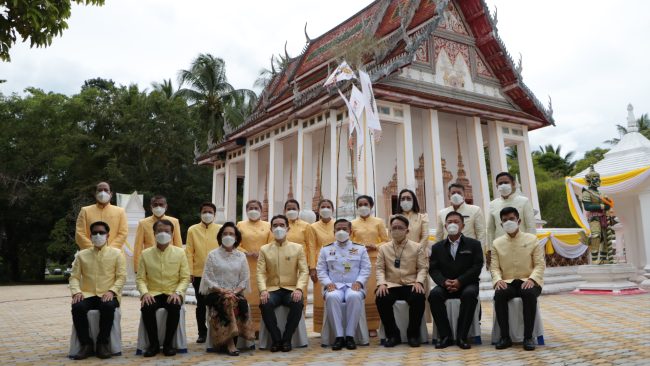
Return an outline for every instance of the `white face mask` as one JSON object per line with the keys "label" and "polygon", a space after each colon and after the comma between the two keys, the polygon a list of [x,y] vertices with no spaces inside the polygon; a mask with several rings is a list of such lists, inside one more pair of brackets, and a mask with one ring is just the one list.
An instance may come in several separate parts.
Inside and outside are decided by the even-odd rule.
{"label": "white face mask", "polygon": [[286,212],[286,214],[287,218],[291,220],[295,220],[298,218],[299,212],[296,210],[290,210]]}
{"label": "white face mask", "polygon": [[236,239],[234,236],[227,235],[229,236],[222,236],[222,245],[227,248],[231,248],[235,243]]}
{"label": "white face mask", "polygon": [[281,240],[285,239],[287,230],[283,227],[277,227],[273,229],[273,234],[276,240]]}
{"label": "white face mask", "polygon": [[454,223],[449,223],[451,224],[447,224],[447,230],[448,234],[453,236],[458,234],[459,230],[459,225],[458,225]]}
{"label": "white face mask", "polygon": [[461,205],[464,201],[464,197],[461,195],[457,193],[454,193],[450,198],[450,200],[452,204],[457,206]]}
{"label": "white face mask", "polygon": [[358,214],[363,217],[369,216],[371,211],[370,207],[366,206],[362,206],[357,209]]}
{"label": "white face mask", "polygon": [[519,226],[518,222],[510,220],[503,223],[502,222],[502,226],[505,232],[509,234],[516,232]]}
{"label": "white face mask", "polygon": [[346,231],[344,230],[340,230],[335,233],[335,237],[337,241],[343,243],[343,242],[347,242],[349,238],[349,233]]}
{"label": "white face mask", "polygon": [[409,212],[412,210],[413,206],[413,201],[412,201],[405,200],[400,202],[400,207],[401,207],[403,211]]}
{"label": "white face mask", "polygon": [[247,212],[247,217],[251,220],[255,221],[259,219],[261,215],[260,211],[256,210],[250,210],[248,211]]}
{"label": "white face mask", "polygon": [[332,209],[328,208],[323,208],[321,209],[320,209],[319,213],[321,217],[326,219],[331,218],[332,214]]}
{"label": "white face mask", "polygon": [[511,184],[502,184],[498,186],[498,190],[499,192],[502,196],[509,196],[512,192],[512,188]]}
{"label": "white face mask", "polygon": [[155,235],[156,242],[161,245],[166,245],[170,243],[172,239],[172,237],[169,233],[165,232],[160,232]]}
{"label": "white face mask", "polygon": [[104,191],[101,191],[96,194],[96,200],[101,203],[104,204],[109,202],[111,197],[112,196],[108,193]]}
{"label": "white face mask", "polygon": [[162,217],[166,211],[166,208],[161,206],[157,206],[152,208],[152,213],[157,217]]}
{"label": "white face mask", "polygon": [[201,219],[203,223],[208,224],[214,222],[214,214],[207,212],[201,214]]}
{"label": "white face mask", "polygon": [[107,237],[105,234],[97,234],[95,235],[91,235],[91,241],[94,246],[99,248],[100,247],[101,247],[106,243]]}

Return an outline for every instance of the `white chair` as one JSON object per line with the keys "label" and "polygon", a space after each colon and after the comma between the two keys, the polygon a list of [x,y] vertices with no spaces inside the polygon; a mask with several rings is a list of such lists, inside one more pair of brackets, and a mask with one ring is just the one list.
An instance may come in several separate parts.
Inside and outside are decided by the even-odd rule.
{"label": "white chair", "polygon": [[[359,323],[355,332],[354,338],[357,345],[365,346],[369,345],[369,334],[367,324],[365,307],[362,303],[361,309],[362,307]],[[321,334],[321,347],[328,347],[335,342],[336,332],[334,325],[328,321],[327,309],[325,304],[323,323]],[[346,303],[342,303],[343,328],[345,329],[346,325]]]}
{"label": "white chair", "polygon": [[[524,334],[523,309],[523,303],[521,297],[516,297],[508,301],[508,311],[509,329],[510,337],[513,342],[523,342]],[[544,333],[539,304],[539,298],[538,298],[533,330],[533,338],[539,346],[545,344],[543,333]],[[500,329],[496,315],[496,311],[494,311],[492,333],[492,343],[495,344],[500,337]]]}
{"label": "white chair", "polygon": [[[187,341],[185,327],[185,307],[181,306],[178,326],[176,332],[172,345],[177,351],[177,353],[187,353]],[[143,320],[141,315],[139,325],[136,355],[142,354],[148,347],[150,343]],[[167,316],[167,309],[161,308],[156,311],[156,318],[158,334],[159,344],[163,344],[164,340]]]}
{"label": "white chair", "polygon": [[[394,303],[393,308],[396,324],[400,332],[401,340],[405,344],[408,340],[407,330],[409,321],[409,306],[407,302],[403,300],[399,300]],[[422,318],[420,329],[420,342],[424,344],[428,342],[428,332],[424,315]],[[379,336],[381,345],[385,342],[386,336],[383,323],[380,323]]]}
{"label": "white chair", "polygon": [[[113,356],[121,355],[122,351],[121,342],[121,312],[120,307],[116,307],[114,315],[114,319],[109,338],[110,349]],[[99,331],[99,327],[100,315],[99,310],[89,310],[87,315],[89,326],[89,334],[94,343],[96,341]],[[72,357],[78,353],[81,348],[81,344],[78,338],[75,328],[73,324],[70,340],[69,357]]]}
{"label": "white chair", "polygon": [[[308,347],[308,339],[306,326],[302,310],[301,312],[301,318],[297,328],[293,335],[291,344],[293,348]],[[258,347],[263,350],[271,347],[272,343],[272,339],[270,333],[266,327],[266,326],[262,319],[260,326]],[[289,308],[281,305],[275,308],[275,314],[277,321],[278,327],[281,333],[284,332],[289,311]]]}
{"label": "white chair", "polygon": [[[458,318],[460,311],[460,299],[455,298],[451,299],[447,299],[445,303],[447,314],[452,333],[452,337],[455,341],[457,338],[457,332]],[[479,301],[475,309],[473,320],[468,333],[468,338],[475,344],[482,344],[481,336],[481,332],[479,316],[481,303]],[[435,322],[433,322],[433,326],[432,339],[437,339],[439,336]]]}
{"label": "white chair", "polygon": [[[209,307],[206,306],[206,321],[206,325],[208,330],[207,335],[206,348],[206,352],[219,352],[216,348],[212,346],[211,341],[211,327],[209,323]],[[255,341],[253,340],[249,341],[240,337],[237,338],[236,347],[240,350],[251,350],[255,349]],[[250,305],[249,307],[249,315],[250,313]]]}

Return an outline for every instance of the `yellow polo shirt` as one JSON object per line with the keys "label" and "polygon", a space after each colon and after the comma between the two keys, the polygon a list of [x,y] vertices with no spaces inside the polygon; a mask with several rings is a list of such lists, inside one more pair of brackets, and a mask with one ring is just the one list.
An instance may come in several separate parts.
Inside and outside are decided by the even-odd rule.
{"label": "yellow polo shirt", "polygon": [[108,224],[110,228],[110,234],[108,240],[108,245],[121,250],[124,243],[126,242],[128,233],[128,227],[126,214],[123,208],[109,204],[102,208],[98,203],[88,206],[82,207],[77,218],[75,236],[75,240],[80,249],[85,249],[93,247],[90,237],[90,225],[95,222],[102,221]]}
{"label": "yellow polo shirt", "polygon": [[222,225],[211,223],[207,226],[203,223],[199,223],[191,226],[188,230],[185,250],[191,276],[201,277],[203,273],[205,262],[210,251],[219,247],[219,244],[217,240],[217,234]]}
{"label": "yellow polo shirt", "polygon": [[173,246],[168,246],[163,252],[155,246],[143,251],[139,262],[139,266],[136,279],[137,288],[142,296],[148,293],[153,296],[161,294],[171,294],[177,292],[184,296],[190,280],[190,274],[185,251],[181,248]]}
{"label": "yellow polo shirt", "polygon": [[134,252],[133,257],[134,269],[138,269],[138,260],[143,250],[156,245],[155,235],[153,229],[153,225],[156,221],[164,219],[172,222],[174,227],[173,232],[172,244],[178,247],[182,247],[181,228],[178,219],[173,217],[164,215],[160,218],[158,218],[152,215],[139,221],[134,244]]}

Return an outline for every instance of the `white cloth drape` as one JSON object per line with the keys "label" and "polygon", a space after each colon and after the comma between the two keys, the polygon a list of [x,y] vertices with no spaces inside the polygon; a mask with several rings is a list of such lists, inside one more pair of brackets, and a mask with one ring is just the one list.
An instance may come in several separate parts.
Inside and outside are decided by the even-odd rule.
{"label": "white cloth drape", "polygon": [[550,236],[543,238],[539,240],[538,245],[545,247],[548,241],[551,240],[551,243],[555,252],[564,258],[573,259],[577,258],[583,255],[588,248],[588,246],[584,244],[568,244],[561,241],[556,238],[551,234]]}

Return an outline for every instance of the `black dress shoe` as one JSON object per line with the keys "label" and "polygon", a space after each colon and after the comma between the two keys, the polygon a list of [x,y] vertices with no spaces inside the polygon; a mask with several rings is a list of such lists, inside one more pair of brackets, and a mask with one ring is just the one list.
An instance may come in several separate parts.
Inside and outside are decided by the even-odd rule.
{"label": "black dress shoe", "polygon": [[89,345],[83,345],[77,354],[73,356],[74,361],[75,360],[82,360],[94,355],[93,345],[91,344]]}
{"label": "black dress shoe", "polygon": [[496,343],[495,348],[498,349],[504,349],[508,348],[512,346],[512,342],[510,338],[511,337],[503,337]]}
{"label": "black dress shoe", "polygon": [[196,343],[200,343],[199,344],[207,342],[206,341],[206,336],[202,335],[199,335],[196,341]]}
{"label": "black dress shoe", "polygon": [[384,345],[386,347],[394,347],[400,344],[401,344],[401,339],[398,337],[390,337],[385,340]]}
{"label": "black dress shoe", "polygon": [[163,346],[163,354],[166,356],[172,356],[176,355],[177,351],[173,346],[169,345],[167,346]]}
{"label": "black dress shoe", "polygon": [[273,342],[269,349],[271,353],[272,352],[276,352],[280,351],[281,347],[281,346],[279,342]]}
{"label": "black dress shoe", "polygon": [[344,345],[344,337],[336,337],[335,340],[334,344],[332,346],[332,350],[337,351],[342,349]]}
{"label": "black dress shoe", "polygon": [[531,351],[535,350],[536,347],[534,342],[532,338],[525,338],[523,342],[523,349],[527,351]]}
{"label": "black dress shoe", "polygon": [[98,343],[96,349],[97,347],[96,353],[97,357],[101,359],[106,359],[111,358],[112,354],[111,353],[110,348],[108,343]]}
{"label": "black dress shoe", "polygon": [[144,357],[152,357],[156,355],[160,352],[160,348],[159,344],[152,344],[154,345],[150,345],[144,353]]}
{"label": "black dress shoe", "polygon": [[239,350],[231,351],[228,350],[227,353],[229,356],[239,356],[240,354]]}
{"label": "black dress shoe", "polygon": [[435,348],[438,349],[443,349],[449,347],[452,343],[451,339],[448,337],[445,337],[438,339],[435,344]]}
{"label": "black dress shoe", "polygon": [[346,348],[349,350],[354,350],[357,348],[356,343],[354,339],[354,337],[348,336],[346,338]]}
{"label": "black dress shoe", "polygon": [[282,352],[290,352],[292,349],[291,341],[285,341],[284,343],[283,341],[281,348]]}
{"label": "black dress shoe", "polygon": [[411,347],[420,347],[421,344],[419,338],[413,337],[409,337],[408,340],[408,345]]}
{"label": "black dress shoe", "polygon": [[471,346],[467,341],[467,339],[461,338],[459,338],[456,342],[457,346],[462,349],[470,349],[471,347]]}

